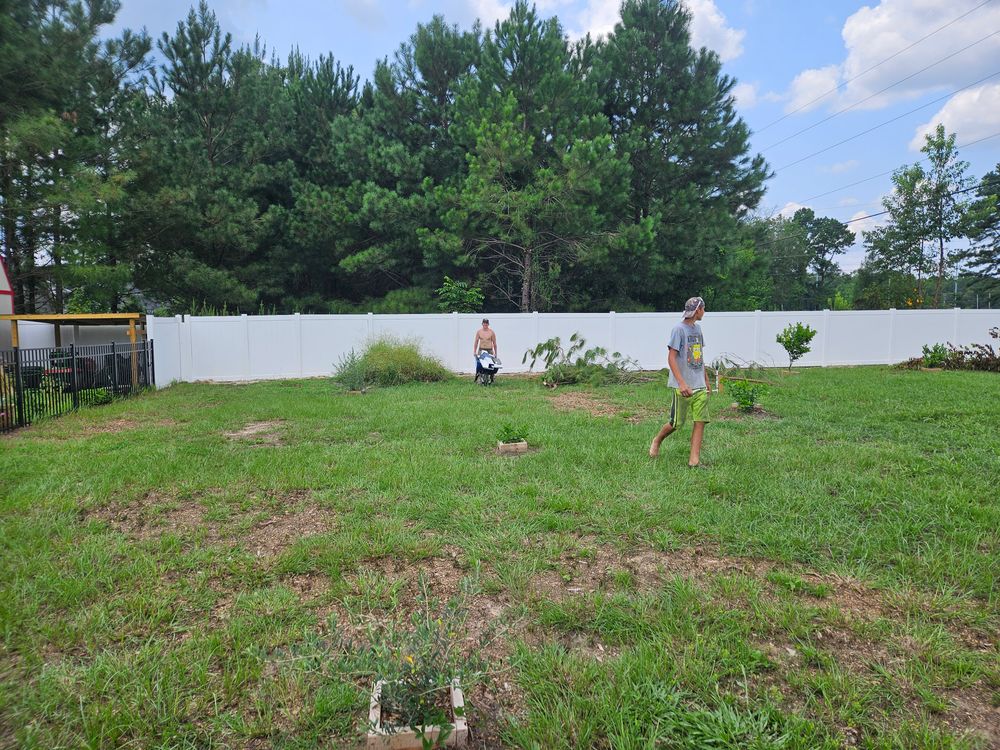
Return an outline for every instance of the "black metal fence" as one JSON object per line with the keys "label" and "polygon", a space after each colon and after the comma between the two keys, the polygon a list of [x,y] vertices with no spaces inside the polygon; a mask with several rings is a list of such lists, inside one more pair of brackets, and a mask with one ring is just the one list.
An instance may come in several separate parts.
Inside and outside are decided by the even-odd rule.
{"label": "black metal fence", "polygon": [[134,343],[114,343],[103,345],[0,350],[0,433],[34,423],[41,419],[62,414],[84,406],[108,403],[115,398],[126,397],[155,384],[153,341]]}

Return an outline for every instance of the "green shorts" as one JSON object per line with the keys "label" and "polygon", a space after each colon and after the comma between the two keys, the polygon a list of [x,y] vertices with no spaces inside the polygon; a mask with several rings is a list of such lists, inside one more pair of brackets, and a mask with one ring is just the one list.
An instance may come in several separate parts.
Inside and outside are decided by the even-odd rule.
{"label": "green shorts", "polygon": [[680,389],[674,388],[672,396],[672,400],[669,415],[669,423],[676,428],[683,426],[690,416],[692,422],[710,422],[708,405],[709,399],[708,391],[704,389],[694,391],[691,396],[686,397],[681,394]]}

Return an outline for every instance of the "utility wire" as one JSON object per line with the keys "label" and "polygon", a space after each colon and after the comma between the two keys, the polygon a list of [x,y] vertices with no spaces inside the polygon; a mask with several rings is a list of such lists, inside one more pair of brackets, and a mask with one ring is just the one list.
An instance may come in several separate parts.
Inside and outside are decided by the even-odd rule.
{"label": "utility wire", "polygon": [[834,92],[881,66],[962,19],[990,3],[993,0],[985,0],[977,6],[941,26],[902,49],[840,84],[827,91],[815,98],[786,113],[786,114],[766,125],[757,131],[758,134],[783,121],[792,115],[817,102]]}
{"label": "utility wire", "polygon": [[[768,246],[777,242],[797,238],[802,238],[804,229],[791,233],[754,243],[755,247],[761,247]],[[884,215],[890,213],[889,209],[883,211],[874,213],[841,222],[845,225]],[[943,197],[950,197],[980,189],[984,186],[981,182],[973,186],[957,190],[948,193]],[[775,260],[781,260],[802,257],[798,255],[775,255],[768,258]],[[996,187],[1000,187],[1000,179],[988,182],[984,185],[989,188]],[[918,203],[924,204],[930,202],[925,200]]]}
{"label": "utility wire", "polygon": [[[800,203],[804,204],[808,202],[864,183],[893,173],[897,169],[892,169],[842,186],[807,198]],[[1000,136],[1000,131],[991,134],[967,143],[961,144],[955,148],[966,148],[987,140]],[[927,160],[928,157],[923,157],[914,163],[919,163]]]}
{"label": "utility wire", "polygon": [[924,72],[999,34],[1000,30],[997,30],[960,49],[889,85],[865,98],[839,110],[816,122],[762,149],[765,152],[819,126],[844,113],[849,111]]}
{"label": "utility wire", "polygon": [[824,148],[804,156],[777,169],[780,172],[839,146],[856,139],[923,109],[982,83],[1000,74],[1000,69],[980,79],[912,109],[902,114],[882,122],[863,131]]}

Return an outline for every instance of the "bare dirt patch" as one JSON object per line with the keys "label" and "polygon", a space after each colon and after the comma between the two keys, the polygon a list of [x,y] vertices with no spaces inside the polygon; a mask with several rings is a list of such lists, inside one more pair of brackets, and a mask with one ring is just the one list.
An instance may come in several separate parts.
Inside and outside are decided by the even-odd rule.
{"label": "bare dirt patch", "polygon": [[258,523],[237,539],[245,548],[259,558],[273,557],[292,545],[296,540],[324,533],[333,527],[333,520],[329,511],[313,506],[291,511]]}
{"label": "bare dirt patch", "polygon": [[138,501],[126,506],[111,506],[94,510],[86,515],[86,519],[105,522],[118,531],[136,539],[143,540],[159,537],[171,533],[189,533],[203,530],[210,541],[219,539],[218,531],[215,525],[205,521],[205,507],[195,499],[178,500],[168,495],[155,491],[151,491]]}
{"label": "bare dirt patch", "polygon": [[283,432],[284,420],[270,420],[247,423],[242,429],[222,433],[229,439],[233,441],[246,442],[260,446],[276,446],[284,444]]}
{"label": "bare dirt patch", "polygon": [[622,415],[630,423],[637,424],[649,417],[652,413],[645,411],[633,412],[598,397],[591,393],[580,391],[563,391],[550,399],[554,408],[559,411],[585,411],[595,417],[616,417]]}
{"label": "bare dirt patch", "polygon": [[713,418],[719,421],[760,420],[777,420],[782,418],[773,413],[766,410],[759,405],[754,405],[753,409],[748,412],[743,410],[738,406],[734,404],[719,411]]}
{"label": "bare dirt patch", "polygon": [[276,556],[300,539],[323,533],[335,527],[333,512],[310,504],[310,492],[306,490],[295,490],[283,493],[266,492],[267,500],[280,508],[277,514],[257,521],[244,532],[234,531],[243,515],[232,517],[223,522],[207,519],[207,508],[196,498],[178,499],[159,491],[151,491],[142,498],[125,506],[117,505],[96,509],[85,514],[85,518],[106,523],[116,530],[138,540],[157,538],[169,533],[190,534],[203,534],[205,541],[211,544],[226,542],[240,544],[258,558],[268,558]]}
{"label": "bare dirt patch", "polygon": [[287,576],[279,581],[298,595],[299,599],[305,603],[310,603],[322,598],[330,590],[330,581],[327,576],[311,572],[309,573]]}

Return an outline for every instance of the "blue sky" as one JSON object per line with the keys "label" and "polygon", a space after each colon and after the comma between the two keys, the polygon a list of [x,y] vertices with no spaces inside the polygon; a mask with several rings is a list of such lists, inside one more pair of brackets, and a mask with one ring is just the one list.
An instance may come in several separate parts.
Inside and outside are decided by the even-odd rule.
{"label": "blue sky", "polygon": [[[881,210],[880,199],[892,186],[888,174],[845,189],[840,188],[921,159],[922,132],[939,121],[956,134],[961,156],[971,164],[969,174],[977,178],[1000,164],[1000,0],[892,0],[803,2],[794,0],[683,0],[693,15],[693,40],[720,53],[726,73],[737,80],[738,110],[754,131],[753,144],[776,172],[760,208],[761,213],[790,213],[801,204],[845,221]],[[257,35],[282,58],[295,45],[308,55],[330,54],[369,78],[377,59],[389,55],[422,23],[437,13],[465,28],[479,18],[488,26],[509,10],[511,0],[209,0],[223,27],[238,42],[250,42]],[[569,36],[607,33],[617,20],[618,0],[537,0],[540,13],[558,16]],[[191,0],[124,0],[116,27],[146,28],[155,37],[172,30],[192,5]],[[860,243],[841,258],[841,266],[852,271],[864,259]],[[855,231],[872,227],[878,218],[850,224]],[[872,132],[825,149],[871,128]]]}

